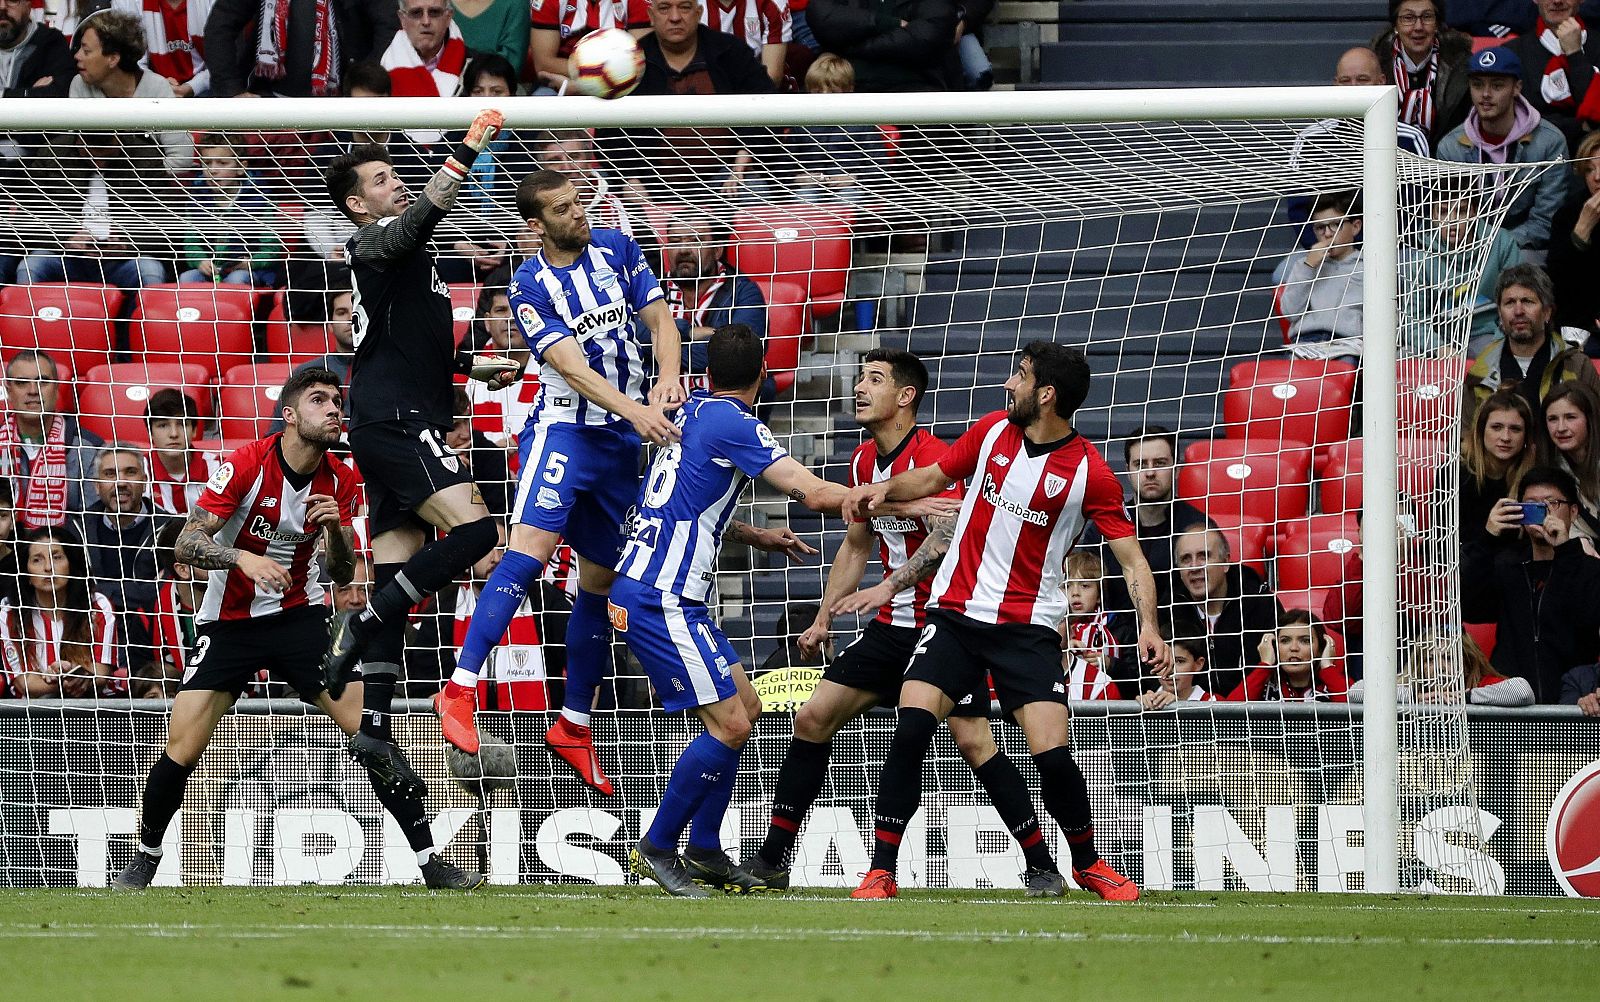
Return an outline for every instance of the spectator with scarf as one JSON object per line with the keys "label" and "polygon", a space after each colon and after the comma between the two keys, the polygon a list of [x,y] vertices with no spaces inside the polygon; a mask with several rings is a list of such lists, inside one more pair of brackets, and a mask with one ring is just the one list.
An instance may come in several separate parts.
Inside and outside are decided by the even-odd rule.
{"label": "spectator with scarf", "polygon": [[750,278],[737,274],[724,258],[729,235],[707,215],[692,209],[677,209],[668,225],[663,252],[663,287],[682,338],[684,371],[700,384],[704,382],[707,361],[706,344],[714,329],[730,324],[746,324],[762,339],[766,333],[766,302],[760,288]]}
{"label": "spectator with scarf", "polygon": [[1578,10],[1578,0],[1533,0],[1540,14],[1532,29],[1505,44],[1522,62],[1522,94],[1547,122],[1560,129],[1570,145],[1575,145],[1582,135],[1585,127],[1600,122],[1600,91],[1590,88],[1600,56],[1600,33],[1591,36]]}
{"label": "spectator with scarf", "polygon": [[462,79],[469,52],[460,31],[453,23],[453,12],[448,0],[401,0],[399,11],[401,27],[381,57],[381,63],[389,71],[393,97],[452,97],[462,93]]}
{"label": "spectator with scarf", "polygon": [[392,38],[398,26],[398,10],[393,0],[214,0],[211,16],[206,20],[204,46],[213,96],[338,96],[342,74],[351,64],[371,57],[382,40]]}
{"label": "spectator with scarf", "polygon": [[1099,556],[1091,550],[1074,550],[1066,563],[1068,611],[1059,624],[1062,640],[1063,662],[1069,698],[1081,700],[1132,698],[1139,690],[1138,665],[1136,659],[1136,624],[1131,613],[1107,613],[1102,602],[1104,566]]}
{"label": "spectator with scarf", "polygon": [[1470,38],[1445,26],[1442,0],[1389,0],[1389,27],[1371,45],[1389,79],[1400,91],[1399,120],[1421,128],[1436,148],[1440,138],[1464,121],[1470,106],[1466,70],[1472,47]]}
{"label": "spectator with scarf", "polygon": [[74,417],[57,411],[59,370],[50,356],[42,351],[23,349],[7,365],[5,384],[7,408],[0,423],[0,474],[11,482],[18,526],[24,529],[65,524],[70,513],[83,511],[86,506],[85,490],[101,440],[80,430]]}
{"label": "spectator with scarf", "polygon": [[[1585,329],[1592,335],[1600,331],[1600,283],[1595,280],[1600,274],[1600,235],[1596,232],[1600,219],[1600,130],[1584,136],[1575,149],[1571,165],[1580,185],[1553,218],[1546,267],[1555,288],[1557,308],[1556,321],[1559,326]],[[1591,335],[1590,344],[1600,346]]]}
{"label": "spectator with scarf", "polygon": [[0,602],[0,654],[3,658],[3,670],[15,695],[22,698],[83,698],[125,691],[127,680],[118,649],[118,615],[107,598],[92,588],[82,545],[71,529],[42,527],[24,532],[21,538],[20,603]]}
{"label": "spectator with scarf", "polygon": [[[1469,68],[1472,108],[1465,122],[1437,144],[1434,157],[1443,161],[1512,167],[1565,160],[1569,156],[1566,141],[1559,129],[1547,122],[1522,94],[1521,61],[1509,48],[1499,47],[1474,53]],[[1484,200],[1486,211],[1511,198],[1502,224],[1523,249],[1525,258],[1542,262],[1550,240],[1553,218],[1567,197],[1567,173],[1563,170],[1521,171],[1509,169],[1495,175],[1492,187]],[[1515,181],[1528,182],[1516,188]]]}

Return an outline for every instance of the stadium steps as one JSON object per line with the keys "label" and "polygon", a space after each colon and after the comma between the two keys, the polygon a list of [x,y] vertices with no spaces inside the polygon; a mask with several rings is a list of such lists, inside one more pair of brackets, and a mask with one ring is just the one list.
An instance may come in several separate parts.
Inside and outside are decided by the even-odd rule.
{"label": "stadium steps", "polygon": [[1060,4],[1054,40],[1040,45],[1040,78],[1044,86],[1091,88],[1299,85],[1328,83],[1339,54],[1348,47],[1364,44],[1383,28],[1381,5],[1355,0],[1283,0],[1271,4],[1242,2],[1116,2],[1112,0],[1078,0]]}

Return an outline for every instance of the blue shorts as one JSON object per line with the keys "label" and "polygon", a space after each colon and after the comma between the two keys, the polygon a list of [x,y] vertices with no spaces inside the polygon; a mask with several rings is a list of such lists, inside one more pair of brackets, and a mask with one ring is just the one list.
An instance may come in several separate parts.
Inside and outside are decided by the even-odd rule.
{"label": "blue shorts", "polygon": [[610,615],[613,628],[643,667],[666,711],[675,711],[710,705],[732,697],[737,693],[732,673],[739,659],[721,630],[712,620],[707,606],[648,586],[626,576],[618,576],[610,591]]}
{"label": "blue shorts", "polygon": [[524,524],[560,534],[576,553],[592,563],[614,568],[621,555],[624,539],[623,525],[631,506],[636,503],[640,480],[640,439],[632,430],[564,424],[538,425],[529,423],[518,436],[521,470],[510,514],[510,524]]}

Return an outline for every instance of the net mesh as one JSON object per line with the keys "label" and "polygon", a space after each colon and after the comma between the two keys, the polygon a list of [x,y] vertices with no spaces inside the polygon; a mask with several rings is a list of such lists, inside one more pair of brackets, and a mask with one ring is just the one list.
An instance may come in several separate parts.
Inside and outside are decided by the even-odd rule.
{"label": "net mesh", "polygon": [[[1146,468],[1218,527],[1184,566],[1181,523],[1148,542],[1166,550],[1164,629],[1198,640],[1212,671],[1193,680],[1223,697],[1248,674],[1257,681],[1243,710],[1186,703],[1179,713],[1142,710],[1131,698],[1163,685],[1129,664],[1126,598],[1109,572],[1100,592],[1112,628],[1063,663],[1075,697],[1122,697],[1076,719],[1075,744],[1091,783],[1101,852],[1150,886],[1360,889],[1360,715],[1337,703],[1311,714],[1296,706],[1301,673],[1256,672],[1280,607],[1309,610],[1333,637],[1312,668],[1323,700],[1359,674],[1360,439],[1359,346],[1359,240],[1335,236],[1325,265],[1296,272],[1292,253],[1328,242],[1323,197],[1361,187],[1359,122],[1286,120],[1084,125],[817,126],[797,129],[508,131],[474,172],[434,243],[461,337],[484,349],[512,343],[505,277],[538,243],[516,210],[516,183],[539,166],[574,174],[594,224],[626,227],[645,248],[685,326],[758,318],[773,376],[759,410],[794,456],[839,482],[862,435],[849,407],[862,353],[876,346],[909,348],[927,362],[933,381],[920,418],[947,441],[1005,402],[1016,351],[1036,337],[1083,347],[1095,378],[1074,425],[1122,472],[1131,429],[1156,424],[1176,434],[1177,454]],[[141,496],[182,515],[223,455],[270,430],[278,388],[293,366],[348,350],[348,277],[339,264],[352,225],[331,209],[320,168],[354,142],[386,141],[408,186],[419,191],[460,136],[446,123],[405,133],[60,131],[11,136],[2,161],[0,323],[16,437],[3,454],[17,518],[4,641],[8,690],[0,702],[1,868],[6,884],[99,883],[128,856],[142,777],[161,748],[167,703],[193,639],[189,576],[153,538],[121,549],[97,545],[58,581],[35,572],[29,530],[61,521],[103,545],[118,505]],[[1406,886],[1497,891],[1475,811],[1463,705],[1456,499],[1461,383],[1481,277],[1503,212],[1539,170],[1491,171],[1401,157],[1400,217],[1401,655],[1402,845]],[[500,881],[615,880],[692,726],[651,710],[648,683],[620,645],[596,733],[622,794],[604,801],[551,764],[540,739],[558,695],[571,566],[561,560],[489,669],[483,703],[486,728],[514,746],[519,780],[481,798],[447,783],[440,733],[424,712],[408,714],[399,738],[431,785],[436,835],[466,862],[478,853]],[[332,722],[300,712],[281,683],[260,681],[247,694],[266,698],[228,721],[193,784],[182,822],[182,880],[194,883],[415,879],[403,843],[339,748]],[[736,518],[791,527],[824,556],[798,568],[728,546],[713,608],[753,675],[803,662],[791,641],[810,621],[844,530],[759,486]],[[1021,857],[942,737],[908,858],[908,883],[1010,886]],[[839,735],[831,780],[799,842],[797,882],[853,883],[869,846],[872,789],[891,729],[872,717]],[[453,438],[502,512],[516,475],[515,438],[537,387],[532,379],[499,394],[471,386]],[[447,677],[478,586],[467,581],[414,614],[402,693],[425,698]],[[727,833],[731,845],[754,849],[791,728],[781,709],[758,724]],[[1262,601],[1240,626],[1208,625],[1191,600],[1214,565]],[[187,395],[199,425],[172,445],[146,412],[166,387]],[[718,265],[755,281],[763,305],[726,314],[714,297]],[[68,417],[60,475],[48,440],[56,413]],[[123,494],[106,457],[137,457]],[[1035,777],[1010,724],[1001,743]],[[1330,219],[1344,225],[1360,215],[1347,201]],[[833,623],[841,647],[860,623]]]}

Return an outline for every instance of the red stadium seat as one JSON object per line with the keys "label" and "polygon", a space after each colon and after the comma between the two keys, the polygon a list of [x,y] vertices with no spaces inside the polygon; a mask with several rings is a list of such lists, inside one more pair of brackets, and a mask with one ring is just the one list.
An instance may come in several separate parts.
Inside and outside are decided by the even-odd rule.
{"label": "red stadium seat", "polygon": [[266,356],[270,362],[286,362],[292,366],[341,351],[338,345],[320,326],[297,328],[288,323],[284,302],[284,292],[280,290],[274,294],[264,327]]}
{"label": "red stadium seat", "polygon": [[[1319,507],[1324,514],[1335,514],[1358,511],[1362,503],[1362,483],[1364,447],[1362,438],[1328,446],[1327,459],[1319,487]],[[1431,491],[1437,471],[1448,458],[1448,450],[1438,440],[1403,437],[1398,441],[1399,473],[1399,488],[1406,496],[1415,499],[1425,499]],[[1419,506],[1418,512],[1425,510],[1425,506]]]}
{"label": "red stadium seat", "polygon": [[122,301],[122,291],[109,286],[71,283],[41,283],[0,289],[0,352],[6,364],[19,352],[28,348],[47,351],[58,362],[79,374],[109,362],[113,339],[112,321]]}
{"label": "red stadium seat", "polygon": [[1461,388],[1467,365],[1466,359],[1408,359],[1397,362],[1397,426],[1402,436],[1445,438],[1461,413]]}
{"label": "red stadium seat", "polygon": [[1215,439],[1193,443],[1185,452],[1178,478],[1178,496],[1198,506],[1215,520],[1249,520],[1271,524],[1286,519],[1303,517],[1309,512],[1312,453],[1308,444],[1297,441]]}
{"label": "red stadium seat", "polygon": [[141,290],[132,328],[134,352],[142,352],[153,361],[176,361],[201,365],[214,376],[253,359],[254,349],[252,323],[257,292],[245,285],[152,285]]}
{"label": "red stadium seat", "polygon": [[786,394],[792,387],[795,381],[802,343],[809,330],[805,289],[801,285],[764,278],[756,280],[767,302],[767,333],[766,364],[780,395]]}
{"label": "red stadium seat", "polygon": [[728,249],[728,259],[739,272],[753,277],[768,276],[804,287],[814,315],[826,317],[838,314],[844,302],[851,261],[851,223],[839,213],[802,204],[749,208],[741,212],[735,220],[732,242]]}
{"label": "red stadium seat", "polygon": [[475,316],[480,287],[474,283],[458,283],[449,285],[452,315],[457,343],[469,332]]}
{"label": "red stadium seat", "polygon": [[1360,544],[1359,528],[1354,515],[1320,515],[1280,525],[1274,560],[1277,587],[1281,590],[1332,589],[1345,584],[1345,563]]}
{"label": "red stadium seat", "polygon": [[1317,588],[1302,590],[1280,590],[1275,593],[1276,599],[1285,610],[1303,610],[1311,612],[1313,616],[1320,620],[1329,596],[1334,589],[1328,588]]}
{"label": "red stadium seat", "polygon": [[1292,439],[1318,448],[1349,437],[1351,408],[1355,388],[1356,368],[1338,361],[1271,359],[1235,365],[1229,372],[1229,386],[1223,398],[1225,433],[1230,438]]}
{"label": "red stadium seat", "polygon": [[235,366],[227,372],[219,392],[219,423],[225,450],[229,451],[265,435],[270,424],[278,415],[277,399],[282,386],[293,368],[287,362]]}
{"label": "red stadium seat", "polygon": [[179,388],[194,400],[203,419],[212,415],[212,389],[209,373],[198,365],[141,361],[97,366],[75,382],[80,426],[107,440],[126,440],[148,443],[148,431],[144,417],[149,398],[157,390],[170,387]]}

